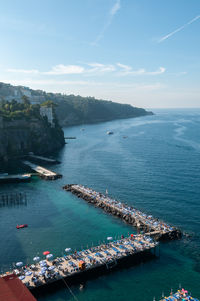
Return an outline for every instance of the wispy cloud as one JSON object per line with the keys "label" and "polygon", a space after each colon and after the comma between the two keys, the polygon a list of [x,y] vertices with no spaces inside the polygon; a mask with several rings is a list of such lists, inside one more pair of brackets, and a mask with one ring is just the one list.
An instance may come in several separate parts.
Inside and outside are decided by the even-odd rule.
{"label": "wispy cloud", "polygon": [[66,65],[60,64],[55,66],[54,65],[51,70],[47,72],[43,72],[44,74],[55,75],[73,74],[80,74],[84,72],[84,67],[76,65]]}
{"label": "wispy cloud", "polygon": [[89,73],[93,73],[100,74],[98,73],[102,74],[100,73],[112,72],[116,70],[115,66],[111,64],[107,64],[93,63],[89,63],[88,66],[91,67],[91,68],[86,71]]}
{"label": "wispy cloud", "polygon": [[181,31],[191,24],[199,19],[200,19],[200,15],[197,15],[197,16],[182,26],[178,28],[172,32],[164,36],[158,40],[158,43],[160,43],[164,41],[172,36],[178,32]]}
{"label": "wispy cloud", "polygon": [[119,63],[115,64],[103,64],[95,62],[91,63],[85,64],[87,66],[75,65],[69,65],[59,64],[55,66],[54,66],[48,71],[40,71],[36,69],[32,69],[28,70],[24,69],[16,69],[12,68],[5,70],[10,73],[29,74],[34,76],[39,75],[55,76],[68,75],[80,75],[91,76],[102,75],[107,73],[111,73],[118,76],[126,76],[131,75],[129,76],[153,75],[157,75],[162,74],[167,70],[163,67],[159,67],[157,70],[153,71],[147,71],[146,69],[142,68],[135,70],[130,66]]}
{"label": "wispy cloud", "polygon": [[117,65],[120,67],[121,67],[121,71],[119,71],[118,75],[126,76],[127,75],[135,75],[133,76],[141,75],[156,75],[163,74],[166,70],[167,69],[163,67],[159,67],[157,70],[153,71],[147,71],[146,69],[142,68],[137,70],[133,70],[131,66],[129,66],[118,63]]}
{"label": "wispy cloud", "polygon": [[96,46],[101,39],[103,38],[106,31],[111,24],[114,17],[119,10],[120,10],[121,6],[120,0],[116,0],[116,1],[109,12],[108,18],[106,23],[104,25],[102,29],[96,38],[91,44],[91,45]]}

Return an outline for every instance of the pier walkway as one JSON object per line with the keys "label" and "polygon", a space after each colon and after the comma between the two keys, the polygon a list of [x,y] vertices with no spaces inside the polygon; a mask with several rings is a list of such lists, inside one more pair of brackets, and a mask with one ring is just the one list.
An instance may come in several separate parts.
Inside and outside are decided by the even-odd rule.
{"label": "pier walkway", "polygon": [[[38,260],[39,262],[23,268],[23,263],[20,262],[15,265],[18,266],[21,264],[21,268],[17,268],[11,272],[18,276],[21,281],[31,290],[33,290],[65,279],[67,282],[75,278],[80,281],[82,276],[84,278],[91,273],[93,275],[100,272],[101,274],[118,265],[126,260],[134,260],[138,263],[140,258],[147,258],[155,256],[155,249],[158,243],[153,241],[152,239],[143,235],[135,235],[131,234],[129,237],[120,239],[122,240],[112,241],[111,236],[108,243],[97,246],[86,250],[76,251],[72,253],[70,248],[64,249],[69,254],[59,258],[52,259],[53,255],[47,255],[45,259],[40,261],[39,257],[33,258]],[[152,254],[152,250],[154,250],[154,254]],[[51,257],[51,260],[46,259]],[[2,278],[5,275],[1,275]]]}
{"label": "pier walkway", "polygon": [[45,168],[41,166],[39,166],[28,161],[23,161],[23,165],[24,164],[28,166],[33,170],[38,173],[41,178],[48,180],[55,180],[62,177],[62,175]]}
{"label": "pier walkway", "polygon": [[74,194],[90,203],[94,204],[96,206],[101,208],[107,212],[120,218],[124,220],[128,223],[134,226],[138,229],[144,231],[147,235],[154,236],[155,239],[175,239],[181,237],[181,231],[178,229],[167,224],[166,223],[155,218],[151,215],[146,214],[136,209],[131,206],[126,205],[114,199],[111,199],[108,195],[104,195],[89,188],[79,185],[74,184],[70,184],[63,187],[66,191],[70,191]]}

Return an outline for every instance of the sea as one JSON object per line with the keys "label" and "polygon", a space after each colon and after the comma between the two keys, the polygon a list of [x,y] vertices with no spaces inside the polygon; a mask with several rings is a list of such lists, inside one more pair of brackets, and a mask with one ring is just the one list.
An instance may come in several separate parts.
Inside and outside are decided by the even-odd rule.
{"label": "sea", "polygon": [[[136,231],[131,226],[120,220],[91,205],[62,189],[65,184],[72,183],[82,184],[104,193],[108,189],[108,194],[169,223],[180,228],[185,234],[181,240],[160,243],[160,256],[146,262],[123,268],[117,270],[85,282],[82,289],[77,285],[70,286],[71,291],[66,287],[39,296],[38,301],[55,301],[74,300],[74,296],[81,301],[147,301],[158,300],[163,295],[169,295],[171,290],[175,291],[181,287],[185,287],[195,298],[200,298],[200,109],[168,109],[163,110],[153,110],[156,115],[114,121],[90,125],[84,125],[64,128],[65,136],[76,136],[75,140],[67,140],[65,147],[54,156],[62,164],[45,166],[62,174],[64,178],[54,181],[47,181],[34,177],[30,183],[6,184],[0,186],[0,192],[9,193],[21,192],[27,195],[27,205],[0,207],[0,272],[12,269],[16,262],[32,263],[33,256],[45,257],[41,254],[47,250],[56,256],[63,256],[65,248],[80,250],[105,241],[108,236],[117,237]],[[21,166],[13,165],[9,171],[13,173],[26,172]],[[28,228],[17,230],[15,225],[28,223]],[[113,131],[114,135],[108,135],[106,131]]]}

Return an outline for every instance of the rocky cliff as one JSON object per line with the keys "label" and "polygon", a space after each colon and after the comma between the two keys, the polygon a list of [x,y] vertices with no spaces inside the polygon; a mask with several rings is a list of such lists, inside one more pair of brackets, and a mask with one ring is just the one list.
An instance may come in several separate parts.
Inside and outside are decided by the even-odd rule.
{"label": "rocky cliff", "polygon": [[32,119],[27,121],[22,119],[18,120],[6,121],[1,118],[0,119],[0,161],[4,161],[10,158],[16,158],[23,155],[33,152],[37,154],[47,154],[59,149],[64,145],[64,134],[62,130],[59,126],[55,127],[51,127],[45,120]]}

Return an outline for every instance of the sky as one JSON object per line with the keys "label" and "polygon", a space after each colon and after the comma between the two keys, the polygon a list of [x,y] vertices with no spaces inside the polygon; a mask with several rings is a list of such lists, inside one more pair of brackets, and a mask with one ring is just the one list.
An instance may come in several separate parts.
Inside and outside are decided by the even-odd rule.
{"label": "sky", "polygon": [[49,92],[56,92],[86,96],[93,96],[100,99],[105,99],[147,108],[175,108],[200,107],[200,0],[68,0],[0,0],[0,81],[11,84],[27,86],[33,89],[40,89]]}

